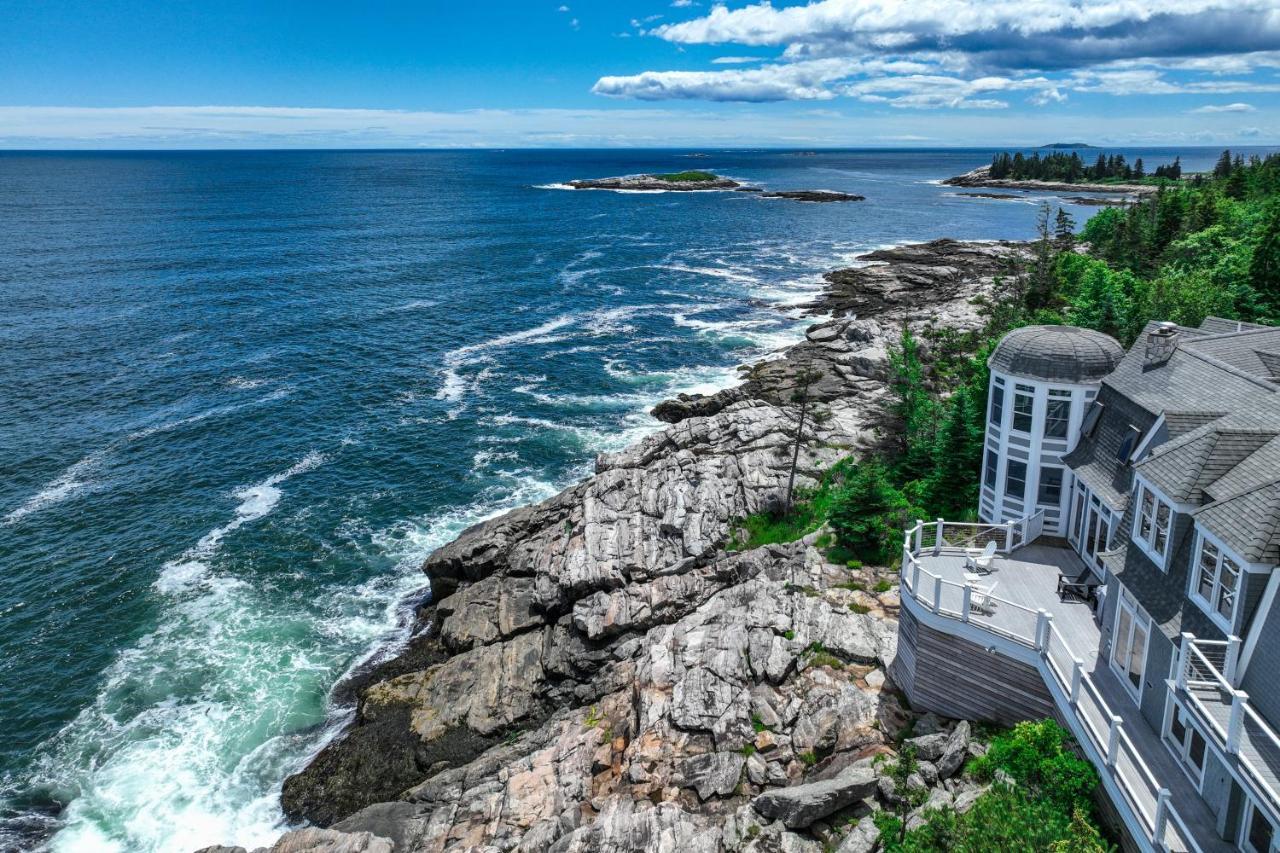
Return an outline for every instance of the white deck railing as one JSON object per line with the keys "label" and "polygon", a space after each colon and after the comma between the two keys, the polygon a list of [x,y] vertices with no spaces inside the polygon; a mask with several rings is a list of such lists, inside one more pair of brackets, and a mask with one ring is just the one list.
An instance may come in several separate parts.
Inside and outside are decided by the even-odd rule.
{"label": "white deck railing", "polygon": [[[1101,762],[1098,770],[1113,781],[1156,850],[1202,852],[1184,820],[1170,801],[1170,790],[1160,785],[1126,730],[1121,717],[1114,713],[1071,645],[1069,638],[1053,625],[1053,614],[992,595],[971,585],[950,581],[923,568],[920,559],[922,551],[978,550],[985,545],[982,536],[994,537],[1000,553],[1007,553],[1038,538],[1042,531],[1043,514],[1004,525],[965,525],[943,521],[919,522],[905,533],[901,579],[903,593],[934,614],[972,625],[1037,652],[1043,673],[1053,681],[1067,701],[1064,713],[1071,713]],[[953,531],[972,528],[972,536],[957,536]]]}
{"label": "white deck railing", "polygon": [[[1280,791],[1276,788],[1277,766],[1264,766],[1263,750],[1271,750],[1273,762],[1280,761],[1280,735],[1250,704],[1248,694],[1236,688],[1241,641],[1235,636],[1224,642],[1198,639],[1192,634],[1183,632],[1179,652],[1177,684],[1186,696],[1193,711],[1218,748],[1235,758],[1275,807],[1280,808]],[[1218,704],[1226,713],[1226,723],[1210,707],[1202,693],[1218,696]]]}

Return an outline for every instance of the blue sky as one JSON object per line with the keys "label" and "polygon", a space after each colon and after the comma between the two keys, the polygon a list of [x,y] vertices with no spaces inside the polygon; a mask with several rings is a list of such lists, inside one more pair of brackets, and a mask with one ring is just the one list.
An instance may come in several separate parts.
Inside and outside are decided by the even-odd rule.
{"label": "blue sky", "polygon": [[0,147],[91,147],[783,145],[792,146],[1037,144],[1066,138],[1116,144],[1267,144],[1280,141],[1280,5],[1276,0],[832,0],[712,3],[692,0],[395,2],[153,2],[149,0],[0,0]]}

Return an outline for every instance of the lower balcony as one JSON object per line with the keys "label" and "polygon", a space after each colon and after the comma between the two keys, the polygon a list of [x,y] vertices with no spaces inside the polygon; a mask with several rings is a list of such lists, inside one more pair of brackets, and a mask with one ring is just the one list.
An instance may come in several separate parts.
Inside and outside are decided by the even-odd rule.
{"label": "lower balcony", "polygon": [[1145,718],[1119,678],[1099,656],[1101,632],[1090,603],[1058,596],[1059,578],[1078,579],[1086,568],[1074,551],[1039,542],[1034,518],[1007,525],[969,525],[942,521],[921,522],[906,533],[901,580],[903,604],[922,625],[985,646],[989,651],[1036,668],[1058,711],[1100,773],[1105,788],[1138,845],[1145,851],[1229,851],[1236,848],[1218,838],[1213,814]]}

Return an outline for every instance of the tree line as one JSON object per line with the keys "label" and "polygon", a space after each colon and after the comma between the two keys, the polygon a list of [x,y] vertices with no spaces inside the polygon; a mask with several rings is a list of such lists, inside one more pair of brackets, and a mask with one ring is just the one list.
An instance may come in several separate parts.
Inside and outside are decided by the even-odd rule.
{"label": "tree line", "polygon": [[994,155],[988,176],[995,179],[1032,180],[1072,183],[1087,181],[1143,181],[1149,178],[1177,181],[1182,178],[1182,168],[1179,156],[1173,163],[1158,166],[1149,175],[1141,156],[1130,164],[1122,154],[1099,154],[1093,165],[1087,165],[1077,152],[1054,152],[1043,155],[1036,151],[1029,157],[1020,152],[1002,152]]}

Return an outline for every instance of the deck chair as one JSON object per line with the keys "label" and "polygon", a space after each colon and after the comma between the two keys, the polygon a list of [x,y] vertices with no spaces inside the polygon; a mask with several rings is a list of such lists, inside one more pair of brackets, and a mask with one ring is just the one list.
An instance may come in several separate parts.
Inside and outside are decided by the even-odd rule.
{"label": "deck chair", "polygon": [[1069,598],[1081,601],[1096,609],[1098,601],[1097,594],[1097,589],[1101,584],[1095,577],[1090,569],[1086,568],[1074,579],[1060,573],[1057,586],[1057,594],[1060,601],[1065,601]]}
{"label": "deck chair", "polygon": [[984,574],[989,573],[997,550],[997,543],[993,540],[988,542],[981,552],[974,554],[967,554],[965,560],[965,568]]}
{"label": "deck chair", "polygon": [[989,586],[984,586],[972,585],[972,591],[970,595],[970,606],[979,611],[988,614],[994,613],[995,607],[995,601],[993,597],[994,590],[996,589],[997,583],[993,583]]}

